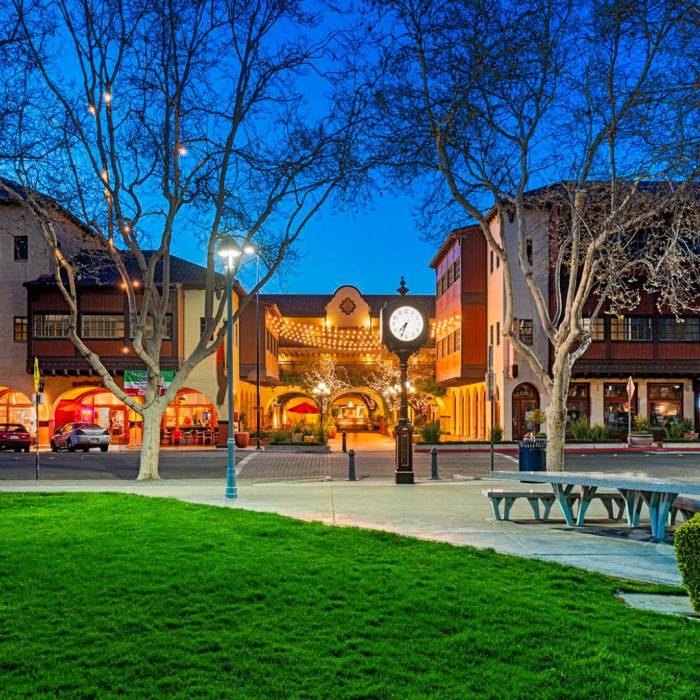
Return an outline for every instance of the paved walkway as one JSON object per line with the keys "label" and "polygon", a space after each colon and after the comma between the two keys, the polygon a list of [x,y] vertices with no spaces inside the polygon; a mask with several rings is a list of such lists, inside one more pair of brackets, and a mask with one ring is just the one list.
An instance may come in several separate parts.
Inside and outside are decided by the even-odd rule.
{"label": "paved walkway", "polygon": [[[609,521],[579,530],[568,529],[560,520],[545,524],[532,522],[528,504],[515,503],[511,522],[495,522],[488,503],[480,489],[490,486],[488,481],[468,480],[421,481],[414,486],[397,486],[389,480],[380,478],[352,482],[328,480],[316,474],[309,474],[310,481],[254,481],[241,479],[239,483],[240,496],[233,506],[258,511],[275,512],[308,520],[316,520],[331,524],[376,528],[417,537],[485,548],[490,547],[496,551],[558,562],[617,576],[661,583],[678,584],[680,580],[671,543],[653,543],[647,530],[631,531]],[[65,491],[107,491],[176,498],[189,502],[223,506],[224,482],[220,479],[172,479],[153,482],[84,479],[79,481],[5,481],[0,483],[0,491],[60,492]],[[602,506],[594,503],[589,511],[591,518],[604,516]],[[241,477],[250,466],[244,461],[241,465]]]}

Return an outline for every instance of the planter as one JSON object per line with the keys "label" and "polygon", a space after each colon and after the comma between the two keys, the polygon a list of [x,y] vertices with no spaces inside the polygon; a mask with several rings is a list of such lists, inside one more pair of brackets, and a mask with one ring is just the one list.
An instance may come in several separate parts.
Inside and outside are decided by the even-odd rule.
{"label": "planter", "polygon": [[630,447],[652,447],[653,443],[653,435],[649,434],[631,434],[628,439],[628,443]]}
{"label": "planter", "polygon": [[235,432],[234,437],[236,446],[240,448],[244,448],[248,447],[250,440],[250,432]]}
{"label": "planter", "polygon": [[700,435],[696,432],[692,431],[687,431],[689,432],[685,432],[683,436],[684,440],[693,441],[697,440],[699,436]]}
{"label": "planter", "polygon": [[265,448],[265,452],[307,453],[326,453],[331,451],[329,446],[326,445],[300,444],[271,444]]}

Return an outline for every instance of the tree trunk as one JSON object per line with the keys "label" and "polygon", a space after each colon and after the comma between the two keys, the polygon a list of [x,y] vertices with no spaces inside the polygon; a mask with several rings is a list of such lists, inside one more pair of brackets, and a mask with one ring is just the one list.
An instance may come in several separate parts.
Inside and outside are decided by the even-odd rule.
{"label": "tree trunk", "polygon": [[161,424],[162,412],[156,404],[145,410],[143,416],[143,432],[140,456],[138,480],[155,480],[159,479],[160,428]]}
{"label": "tree trunk", "polygon": [[[547,446],[546,467],[547,471],[564,471],[564,453],[567,412],[567,401],[570,378],[570,369],[567,357],[557,363],[556,359],[553,371],[553,379],[549,405],[546,410],[547,418]],[[555,367],[559,363],[561,367]]]}

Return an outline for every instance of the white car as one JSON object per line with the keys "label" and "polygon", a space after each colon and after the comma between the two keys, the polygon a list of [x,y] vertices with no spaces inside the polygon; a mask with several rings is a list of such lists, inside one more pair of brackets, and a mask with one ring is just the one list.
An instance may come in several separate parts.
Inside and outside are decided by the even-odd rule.
{"label": "white car", "polygon": [[65,449],[72,452],[78,449],[88,452],[92,447],[97,447],[103,452],[107,452],[110,444],[110,436],[109,431],[94,423],[77,422],[63,425],[56,431],[51,439],[51,447],[52,451],[56,452],[61,449]]}

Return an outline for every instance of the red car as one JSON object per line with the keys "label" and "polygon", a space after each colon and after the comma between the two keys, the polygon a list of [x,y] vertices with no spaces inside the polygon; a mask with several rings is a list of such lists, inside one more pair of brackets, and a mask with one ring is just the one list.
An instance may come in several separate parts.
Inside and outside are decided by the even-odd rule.
{"label": "red car", "polygon": [[0,424],[0,449],[12,449],[16,452],[22,451],[29,452],[31,443],[31,437],[22,424],[9,424]]}

